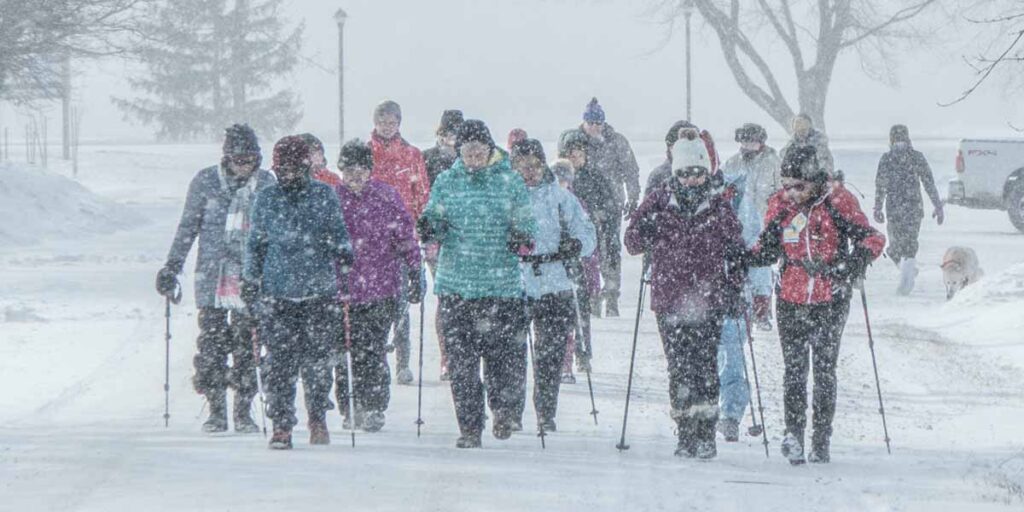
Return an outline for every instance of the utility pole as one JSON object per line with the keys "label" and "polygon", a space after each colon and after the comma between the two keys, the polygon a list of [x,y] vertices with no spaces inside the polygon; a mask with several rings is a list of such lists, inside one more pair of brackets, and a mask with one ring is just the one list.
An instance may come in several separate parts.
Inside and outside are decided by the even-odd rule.
{"label": "utility pole", "polygon": [[62,83],[61,91],[62,109],[62,156],[63,160],[69,160],[71,157],[71,99],[71,82],[70,55],[65,55],[62,61],[61,67]]}
{"label": "utility pole", "polygon": [[337,23],[338,31],[338,90],[339,98],[338,102],[339,130],[339,145],[343,145],[345,141],[344,114],[344,26],[348,15],[343,9],[339,8],[334,16]]}
{"label": "utility pole", "polygon": [[683,13],[685,20],[685,36],[686,66],[685,74],[686,88],[686,119],[692,121],[692,84],[691,71],[692,67],[691,34],[691,20],[694,10],[694,0],[679,0],[679,6]]}

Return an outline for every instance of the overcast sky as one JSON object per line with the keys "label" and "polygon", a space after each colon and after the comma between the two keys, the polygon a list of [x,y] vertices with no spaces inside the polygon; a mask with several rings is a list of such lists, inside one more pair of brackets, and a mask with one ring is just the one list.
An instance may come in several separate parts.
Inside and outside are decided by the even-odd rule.
{"label": "overcast sky", "polygon": [[[318,0],[286,0],[284,14],[292,22],[305,21],[304,62],[292,78],[306,110],[298,131],[313,131],[332,144],[337,140],[337,30],[332,14],[342,6],[350,16],[346,29],[346,136],[365,136],[370,132],[372,107],[383,98],[394,99],[404,106],[404,135],[419,142],[429,140],[443,108],[462,108],[468,117],[484,118],[501,141],[512,127],[522,127],[536,136],[549,137],[580,121],[583,108],[592,95],[599,97],[611,124],[631,138],[660,138],[671,121],[684,117],[684,44],[681,30],[661,48],[665,28],[644,11],[642,0],[346,0],[337,3]],[[891,88],[865,77],[855,54],[844,54],[835,73],[826,116],[832,138],[885,135],[891,123],[906,122],[915,136],[1016,136],[1005,123],[1024,119],[1021,107],[1006,99],[996,83],[985,88],[967,102],[952,108],[939,108],[937,102],[952,99],[969,83],[969,71],[960,58],[977,34],[952,35],[951,29],[924,46],[909,49],[900,60],[900,88]],[[714,33],[695,16],[694,120],[720,137],[728,137],[737,125],[751,120],[765,125],[774,139],[782,130],[740,92],[722,59]],[[108,98],[133,94],[123,81],[124,65],[109,62],[76,71],[77,93],[85,108],[83,139],[151,141],[151,129],[127,124]],[[783,48],[765,48],[769,57],[782,66],[788,63]],[[2,123],[12,124],[12,109],[4,107]],[[793,71],[783,66],[779,79],[789,81]],[[57,126],[59,110],[52,112],[51,126]],[[51,139],[59,137],[58,129],[51,128]]]}

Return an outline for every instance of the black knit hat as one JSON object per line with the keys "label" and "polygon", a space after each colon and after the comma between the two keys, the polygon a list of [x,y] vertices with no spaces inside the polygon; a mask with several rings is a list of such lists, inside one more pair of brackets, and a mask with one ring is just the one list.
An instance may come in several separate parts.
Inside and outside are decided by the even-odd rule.
{"label": "black knit hat", "polygon": [[577,149],[585,151],[589,145],[589,138],[583,131],[576,129],[566,134],[562,141],[562,156],[565,157],[572,151]]}
{"label": "black knit hat", "polygon": [[460,126],[464,121],[464,117],[461,110],[445,110],[442,115],[440,124],[437,130],[437,134],[453,134],[457,133]]}
{"label": "black knit hat", "polygon": [[324,146],[321,140],[314,135],[310,133],[304,133],[299,135],[311,148],[324,154]]}
{"label": "black knit hat", "polygon": [[786,153],[781,166],[781,176],[785,178],[792,178],[819,183],[823,183],[827,181],[829,177],[827,169],[820,165],[818,158],[816,149],[812,146],[806,145],[795,146]]}
{"label": "black knit hat", "polygon": [[530,156],[536,156],[542,163],[546,163],[545,153],[542,144],[537,140],[528,138],[523,140],[519,141],[512,145],[511,150],[511,158],[515,159]]}
{"label": "black knit hat", "polygon": [[349,167],[361,167],[367,169],[373,169],[373,158],[372,149],[360,139],[352,139],[344,144],[340,152],[338,160],[338,166],[340,170]]}
{"label": "black knit hat", "polygon": [[234,124],[226,130],[223,146],[223,153],[226,156],[243,155],[260,155],[261,152],[257,137],[252,128],[245,124]]}
{"label": "black knit hat", "polygon": [[476,142],[486,144],[492,149],[496,147],[493,139],[489,130],[484,122],[480,120],[471,119],[463,122],[457,131],[456,150],[460,151],[463,144],[471,142]]}

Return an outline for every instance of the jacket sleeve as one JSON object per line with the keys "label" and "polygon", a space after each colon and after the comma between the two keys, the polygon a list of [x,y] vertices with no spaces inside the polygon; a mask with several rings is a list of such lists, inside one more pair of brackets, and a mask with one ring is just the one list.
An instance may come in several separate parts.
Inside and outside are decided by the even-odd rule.
{"label": "jacket sleeve", "polygon": [[620,178],[625,185],[627,192],[627,202],[638,202],[640,194],[639,177],[639,167],[634,153],[627,139],[619,133],[618,135],[617,154],[618,152]]}
{"label": "jacket sleeve", "polygon": [[875,197],[874,210],[880,210],[884,207],[889,181],[889,174],[890,166],[888,163],[888,154],[884,154],[880,159],[878,165],[875,182]]}
{"label": "jacket sleeve", "polygon": [[942,204],[942,200],[936,187],[933,174],[929,164],[924,155],[918,152],[917,155],[917,164],[915,168],[919,178],[934,207],[939,208]]}
{"label": "jacket sleeve", "polygon": [[413,226],[412,218],[403,205],[399,194],[392,189],[389,195],[390,209],[392,213],[392,220],[390,224],[392,236],[392,246],[398,255],[405,263],[408,268],[417,269],[421,266],[421,257]]}
{"label": "jacket sleeve", "polygon": [[265,194],[257,194],[253,210],[250,229],[246,242],[246,248],[243,260],[243,279],[252,283],[261,284],[262,280],[267,249],[267,228],[266,224],[267,212],[269,207]]}
{"label": "jacket sleeve", "polygon": [[643,253],[653,246],[654,241],[648,233],[640,227],[642,223],[655,221],[656,214],[659,207],[660,194],[654,193],[646,196],[637,211],[631,216],[629,224],[626,229],[624,237],[624,244],[628,253],[634,255]]}
{"label": "jacket sleeve", "polygon": [[445,207],[447,186],[447,179],[448,173],[442,173],[435,181],[430,194],[426,205],[418,221],[428,223],[433,230],[438,230],[440,225],[446,221]]}
{"label": "jacket sleeve", "polygon": [[563,191],[563,209],[566,213],[568,227],[570,235],[581,242],[581,257],[590,257],[596,248],[596,229],[588,214],[583,209],[580,203],[576,197],[567,191]]}
{"label": "jacket sleeve", "polygon": [[202,173],[195,175],[190,184],[181,218],[178,225],[175,237],[169,252],[166,263],[175,273],[180,273],[183,267],[192,246],[199,234],[203,221],[205,206],[205,196],[203,192]]}

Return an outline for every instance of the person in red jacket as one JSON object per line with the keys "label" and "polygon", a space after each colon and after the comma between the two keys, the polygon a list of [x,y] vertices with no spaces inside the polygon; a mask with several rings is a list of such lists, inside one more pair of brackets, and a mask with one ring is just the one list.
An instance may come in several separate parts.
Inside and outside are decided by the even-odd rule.
{"label": "person in red jacket", "polygon": [[305,133],[300,136],[310,148],[310,154],[311,168],[312,172],[311,177],[315,180],[331,186],[332,188],[342,184],[342,180],[340,176],[329,169],[327,165],[323,143],[314,135],[310,133]]}
{"label": "person in red jacket", "polygon": [[[374,164],[370,178],[388,185],[397,190],[405,207],[412,218],[419,218],[429,198],[430,188],[425,162],[420,150],[408,143],[400,134],[402,115],[400,104],[390,100],[381,103],[375,108],[373,116],[374,127],[369,144],[371,148]],[[409,313],[409,304],[402,299],[398,306],[391,343],[396,352],[396,381],[402,385],[412,385],[414,377],[409,365],[411,359]],[[404,297],[408,294],[403,290],[399,297]]]}
{"label": "person in red jacket", "polygon": [[868,265],[880,255],[885,245],[885,237],[871,226],[857,200],[841,183],[832,181],[827,166],[820,162],[814,147],[796,147],[784,157],[781,173],[783,189],[770,197],[765,222],[766,226],[755,246],[744,257],[744,265],[766,266],[779,262],[781,274],[776,305],[777,320],[784,360],[784,401],[786,433],[781,450],[792,464],[804,464],[804,433],[806,425],[808,362],[810,351],[814,375],[812,437],[809,459],[811,463],[827,463],[830,459],[829,446],[835,409],[837,382],[836,371],[840,340],[848,317],[852,287],[864,277]]}

